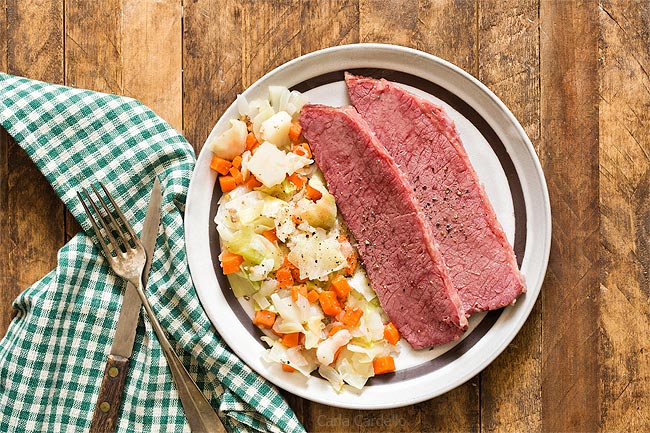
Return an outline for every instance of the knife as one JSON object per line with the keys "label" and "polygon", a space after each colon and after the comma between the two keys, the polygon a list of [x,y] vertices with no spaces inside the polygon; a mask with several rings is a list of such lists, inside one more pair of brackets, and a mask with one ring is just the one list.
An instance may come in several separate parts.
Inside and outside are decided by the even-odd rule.
{"label": "knife", "polygon": [[[90,429],[90,433],[109,433],[115,431],[123,395],[124,388],[138,323],[142,302],[135,287],[128,282],[125,292],[113,342],[107,361]],[[146,251],[146,262],[142,277],[144,287],[147,281],[157,237],[161,213],[160,207],[162,199],[161,186],[157,176],[154,183],[140,239]]]}

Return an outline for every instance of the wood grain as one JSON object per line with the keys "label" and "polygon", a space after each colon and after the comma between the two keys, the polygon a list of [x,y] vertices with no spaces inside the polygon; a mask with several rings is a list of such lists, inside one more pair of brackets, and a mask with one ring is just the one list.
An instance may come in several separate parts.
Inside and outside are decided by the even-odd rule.
{"label": "wood grain", "polygon": [[599,3],[600,43],[600,100],[599,105],[600,177],[601,234],[603,266],[600,301],[601,328],[600,355],[601,365],[602,431],[650,431],[650,338],[650,304],[648,300],[650,293],[650,139],[648,135],[650,124],[650,49],[647,43],[650,38],[650,9],[647,3],[635,2],[603,1]]}
{"label": "wood grain", "polygon": [[110,355],[108,356],[100,389],[95,406],[89,433],[112,433],[116,431],[118,421],[124,392],[124,388],[128,372],[129,363],[129,359],[118,355]]}
{"label": "wood grain", "polygon": [[185,135],[198,154],[216,121],[242,90],[242,33],[241,20],[242,8],[239,1],[228,1],[214,2],[206,0],[186,2],[184,10],[183,57],[184,77],[183,114]]}
{"label": "wood grain", "polygon": [[[47,182],[22,149],[5,135],[0,141],[0,178],[3,185],[0,189],[0,218],[3,228],[0,233],[0,302],[3,307],[0,311],[0,335],[4,335],[13,315],[11,303],[19,293],[55,267],[57,250],[64,244],[63,206]],[[0,34],[5,70],[12,74],[58,83],[63,82],[63,13],[61,1],[43,1],[38,4],[16,0],[6,0],[5,26]]]}
{"label": "wood grain", "polygon": [[[539,61],[539,37],[538,0],[508,1],[480,0],[479,8],[479,77],[510,109],[520,122],[535,146],[540,146]],[[541,417],[542,379],[541,370],[542,334],[541,302],[538,301],[530,316],[514,340],[498,358],[481,373],[481,432],[540,431],[542,424]]]}
{"label": "wood grain", "polygon": [[553,235],[549,268],[542,295],[542,337],[543,341],[542,372],[542,428],[546,431],[598,431],[600,424],[599,368],[597,356],[592,353],[598,348],[599,249],[598,118],[598,83],[596,2],[554,2],[541,2],[540,15],[541,136],[540,157],[547,178],[553,217]]}

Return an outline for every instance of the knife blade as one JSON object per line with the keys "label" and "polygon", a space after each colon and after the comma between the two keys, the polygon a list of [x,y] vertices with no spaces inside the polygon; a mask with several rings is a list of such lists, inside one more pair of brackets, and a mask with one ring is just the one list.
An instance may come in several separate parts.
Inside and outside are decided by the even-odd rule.
{"label": "knife blade", "polygon": [[[102,382],[90,428],[90,433],[99,432],[107,433],[115,431],[129,365],[129,359],[132,353],[142,303],[136,289],[132,284],[128,283],[125,292],[119,316],[113,343],[107,361]],[[160,182],[156,176],[154,183],[144,223],[140,238],[146,252],[146,262],[142,277],[144,288],[146,285],[150,269],[160,222],[162,194]]]}

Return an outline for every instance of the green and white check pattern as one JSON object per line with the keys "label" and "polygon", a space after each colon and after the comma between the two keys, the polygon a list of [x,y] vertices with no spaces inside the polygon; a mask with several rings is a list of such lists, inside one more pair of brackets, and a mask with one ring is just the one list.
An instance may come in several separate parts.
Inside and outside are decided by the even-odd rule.
{"label": "green and white check pattern", "polygon": [[[86,232],[92,235],[90,224],[75,193],[80,189],[101,180],[105,183],[137,232],[141,231],[154,176],[158,176],[163,188],[162,221],[146,292],[158,319],[176,344],[176,351],[231,431],[304,432],[303,428],[275,388],[255,373],[232,353],[214,330],[202,309],[191,281],[185,253],[183,231],[183,208],[195,159],[191,148],[183,137],[150,110],[133,99],[44,83],[0,73],[0,123],[33,160]],[[17,314],[0,346],[0,432],[37,432],[83,431],[89,428],[118,317],[125,283],[113,274],[90,236],[81,232],[59,251],[57,268],[21,294],[14,303]],[[146,317],[140,318],[118,429],[130,432],[189,431],[162,351]]]}

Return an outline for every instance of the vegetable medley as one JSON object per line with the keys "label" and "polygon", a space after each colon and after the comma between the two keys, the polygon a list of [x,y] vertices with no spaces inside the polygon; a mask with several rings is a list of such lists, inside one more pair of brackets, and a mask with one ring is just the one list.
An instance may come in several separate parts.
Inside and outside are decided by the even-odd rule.
{"label": "vegetable medley", "polygon": [[357,265],[357,255],[346,228],[337,213],[337,206],[313,160],[297,119],[306,100],[305,95],[277,86],[270,86],[268,100],[248,101],[240,95],[236,103],[241,117],[230,121],[230,128],[208,145],[213,154],[211,168],[216,171],[223,194],[215,220],[221,241],[222,252],[220,258],[223,271],[229,278],[235,295],[253,303],[255,310],[253,322],[267,334],[262,339],[270,346],[264,356],[265,361],[280,364],[284,371],[301,373],[308,377],[315,369],[339,392],[345,383],[361,390],[370,376],[395,371],[394,357],[398,351],[399,333],[383,312],[362,268]]}

